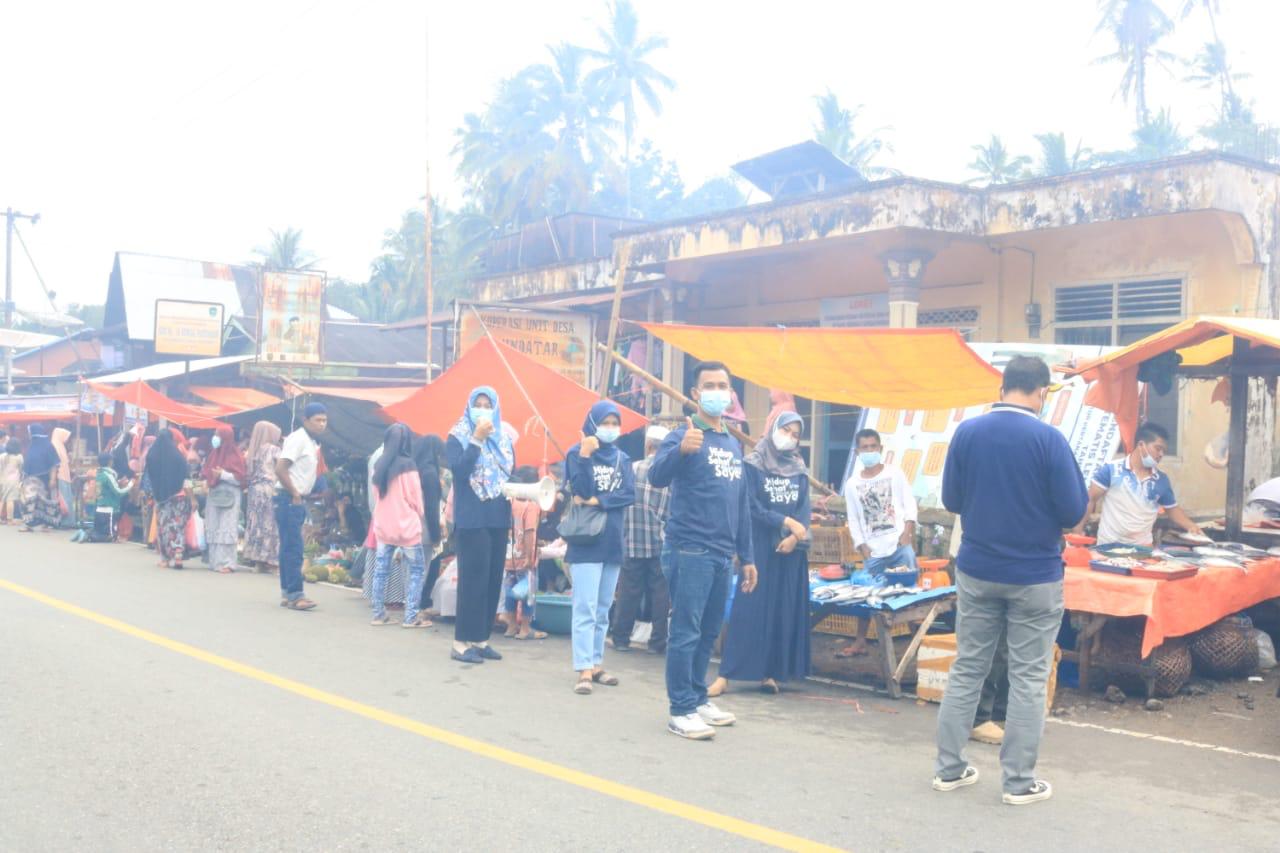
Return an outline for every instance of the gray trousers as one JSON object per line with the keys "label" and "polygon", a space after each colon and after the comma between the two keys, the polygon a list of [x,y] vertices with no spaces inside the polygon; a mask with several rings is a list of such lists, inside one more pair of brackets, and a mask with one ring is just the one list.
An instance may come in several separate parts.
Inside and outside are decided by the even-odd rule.
{"label": "gray trousers", "polygon": [[1061,623],[1063,608],[1063,582],[1033,585],[1021,585],[986,582],[957,571],[957,655],[950,669],[947,687],[938,715],[936,775],[946,781],[960,777],[968,763],[964,757],[984,681],[990,670],[1002,632],[1007,634],[1009,697],[1000,758],[1005,793],[1023,794],[1032,787],[1044,721],[1047,685],[1052,659],[1052,648]]}

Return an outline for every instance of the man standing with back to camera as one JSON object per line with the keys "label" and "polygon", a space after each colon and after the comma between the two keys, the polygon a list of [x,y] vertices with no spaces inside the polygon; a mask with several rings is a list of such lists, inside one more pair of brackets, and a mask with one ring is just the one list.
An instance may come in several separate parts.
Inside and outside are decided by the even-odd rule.
{"label": "man standing with back to camera", "polygon": [[1003,773],[1003,803],[1019,806],[1049,799],[1051,784],[1034,776],[1043,726],[1052,648],[1061,623],[1063,608],[1063,564],[1060,548],[1061,532],[1078,524],[1089,504],[1084,480],[1070,447],[1060,432],[1039,419],[1050,389],[1049,367],[1039,358],[1017,355],[1004,370],[1000,401],[990,412],[959,424],[947,453],[941,492],[946,509],[962,517],[962,544],[957,559],[957,651],[938,718],[935,791],[951,791],[978,781],[979,772],[964,759],[964,748],[970,736],[981,690],[1003,631],[1007,633],[1009,696],[1000,760]]}

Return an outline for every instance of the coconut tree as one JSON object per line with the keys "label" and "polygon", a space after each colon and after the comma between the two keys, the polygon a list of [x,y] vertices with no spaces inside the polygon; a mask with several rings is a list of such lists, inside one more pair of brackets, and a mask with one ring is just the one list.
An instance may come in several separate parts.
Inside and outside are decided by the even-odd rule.
{"label": "coconut tree", "polygon": [[1027,167],[1032,160],[1026,155],[1012,155],[999,136],[993,133],[987,145],[978,144],[971,147],[976,153],[975,159],[967,167],[978,175],[968,183],[984,182],[990,185],[1010,182],[1024,176]]}
{"label": "coconut tree", "polygon": [[1164,108],[1158,112],[1153,119],[1135,130],[1132,135],[1134,146],[1131,153],[1131,159],[1137,161],[1160,159],[1176,155],[1187,150],[1189,139],[1181,133],[1168,108]]}
{"label": "coconut tree", "polygon": [[1064,132],[1037,134],[1036,138],[1041,147],[1041,158],[1034,170],[1035,175],[1044,177],[1062,175],[1090,168],[1093,154],[1092,150],[1083,146],[1082,140],[1078,140],[1074,150],[1069,150]]}
{"label": "coconut tree", "polygon": [[270,229],[270,242],[265,246],[256,247],[253,251],[259,265],[269,271],[308,270],[317,262],[314,254],[302,248],[302,230],[290,227],[282,230]]}
{"label": "coconut tree", "polygon": [[1225,107],[1238,99],[1233,85],[1236,80],[1246,79],[1249,75],[1231,71],[1225,46],[1221,41],[1212,41],[1205,44],[1195,58],[1187,62],[1190,73],[1184,78],[1186,82],[1196,83],[1203,88],[1218,87],[1220,102]]}
{"label": "coconut tree", "polygon": [[892,146],[882,138],[882,134],[891,128],[883,127],[877,128],[860,137],[855,131],[854,124],[863,105],[846,108],[839,103],[837,96],[829,89],[824,94],[813,97],[819,115],[813,125],[814,139],[856,170],[865,178],[882,177],[897,173],[893,170],[871,164],[871,160],[883,150],[892,152]]}
{"label": "coconut tree", "polygon": [[605,94],[606,102],[611,109],[620,104],[623,114],[624,171],[626,207],[631,211],[631,147],[637,129],[637,94],[655,115],[661,112],[660,90],[673,91],[675,82],[652,65],[652,55],[669,44],[666,37],[658,35],[641,36],[637,12],[629,0],[615,0],[610,4],[608,25],[596,28],[602,47],[588,51],[602,65],[588,75],[587,83]]}
{"label": "coconut tree", "polygon": [[1172,54],[1159,48],[1158,43],[1173,31],[1173,22],[1153,0],[1100,0],[1101,16],[1094,32],[1105,33],[1115,39],[1116,51],[1102,57],[1097,61],[1122,64],[1124,70],[1118,90],[1127,103],[1132,99],[1134,105],[1136,126],[1142,127],[1151,122],[1146,94],[1149,66],[1153,63],[1166,63],[1174,58]]}

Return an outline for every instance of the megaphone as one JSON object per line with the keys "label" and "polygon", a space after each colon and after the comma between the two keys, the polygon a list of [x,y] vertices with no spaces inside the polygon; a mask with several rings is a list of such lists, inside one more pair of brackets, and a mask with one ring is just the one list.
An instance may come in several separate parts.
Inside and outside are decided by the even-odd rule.
{"label": "megaphone", "polygon": [[536,483],[519,483],[507,482],[502,487],[502,493],[509,499],[531,500],[536,502],[542,511],[549,511],[554,507],[556,496],[556,488],[555,481],[551,476],[546,476]]}

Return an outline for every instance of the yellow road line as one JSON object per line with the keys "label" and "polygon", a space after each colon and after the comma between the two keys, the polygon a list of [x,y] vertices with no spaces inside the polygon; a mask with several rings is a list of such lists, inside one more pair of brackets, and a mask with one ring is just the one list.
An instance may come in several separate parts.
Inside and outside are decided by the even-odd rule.
{"label": "yellow road line", "polygon": [[280,689],[461,750],[607,796],[764,844],[791,851],[839,851],[833,847],[656,794],[468,737],[298,682],[163,636],[0,578],[0,587],[30,599],[174,652]]}

